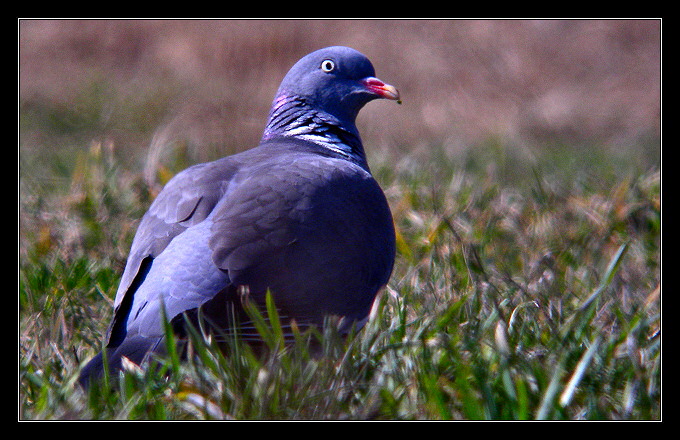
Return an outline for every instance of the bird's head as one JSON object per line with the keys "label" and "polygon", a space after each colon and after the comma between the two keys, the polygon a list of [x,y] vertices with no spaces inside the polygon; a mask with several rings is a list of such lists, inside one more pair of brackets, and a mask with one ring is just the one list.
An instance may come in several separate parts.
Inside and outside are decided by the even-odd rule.
{"label": "bird's head", "polygon": [[375,70],[368,58],[361,53],[348,47],[332,46],[312,52],[301,59],[293,66],[283,80],[277,94],[277,98],[295,96],[301,98],[317,109],[325,111],[346,123],[354,124],[356,117],[363,106],[370,101],[380,98],[394,100],[400,103],[400,96],[397,89],[375,77]]}

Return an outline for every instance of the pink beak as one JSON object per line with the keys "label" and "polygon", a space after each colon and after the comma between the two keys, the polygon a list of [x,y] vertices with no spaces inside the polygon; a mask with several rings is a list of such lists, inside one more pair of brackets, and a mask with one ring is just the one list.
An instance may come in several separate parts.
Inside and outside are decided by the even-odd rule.
{"label": "pink beak", "polygon": [[371,92],[377,95],[381,98],[383,98],[397,101],[397,103],[401,104],[400,95],[398,90],[394,86],[385,83],[379,79],[374,77],[368,77],[361,80],[362,84]]}

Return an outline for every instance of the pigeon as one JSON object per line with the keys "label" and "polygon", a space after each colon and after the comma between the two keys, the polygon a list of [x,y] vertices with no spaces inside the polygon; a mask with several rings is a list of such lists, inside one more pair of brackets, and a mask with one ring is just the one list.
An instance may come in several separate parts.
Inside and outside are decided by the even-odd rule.
{"label": "pigeon", "polygon": [[245,339],[258,337],[244,307],[244,298],[265,310],[267,294],[271,295],[286,334],[290,335],[294,325],[299,329],[327,325],[331,316],[341,333],[366,324],[376,295],[389,282],[395,259],[395,234],[392,216],[385,195],[371,173],[355,121],[360,110],[368,102],[380,98],[401,102],[397,88],[376,78],[373,64],[361,53],[348,47],[336,46],[316,50],[297,61],[283,79],[273,101],[259,146],[217,160],[188,167],[169,180],[143,217],[135,234],[114,302],[114,314],[104,349],[83,367],[78,380],[84,387],[108,373],[124,370],[127,361],[140,365],[165,349],[166,321],[180,337],[188,322],[197,325],[199,318],[218,334],[237,333]]}

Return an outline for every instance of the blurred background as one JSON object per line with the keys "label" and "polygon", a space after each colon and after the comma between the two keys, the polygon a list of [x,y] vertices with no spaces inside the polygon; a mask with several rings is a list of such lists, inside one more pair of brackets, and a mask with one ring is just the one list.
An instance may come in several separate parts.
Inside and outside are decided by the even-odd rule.
{"label": "blurred background", "polygon": [[358,125],[369,155],[442,148],[454,155],[493,141],[515,149],[604,147],[659,163],[661,22],[657,20],[170,20],[19,20],[19,67],[20,149],[22,166],[30,163],[32,158],[62,152],[68,158],[74,150],[87,149],[93,140],[107,144],[124,160],[146,161],[169,145],[181,145],[190,162],[209,160],[257,145],[274,93],[289,67],[306,53],[327,45],[348,45],[370,57],[379,78],[399,88],[404,105],[383,101],[370,103],[359,116]]}

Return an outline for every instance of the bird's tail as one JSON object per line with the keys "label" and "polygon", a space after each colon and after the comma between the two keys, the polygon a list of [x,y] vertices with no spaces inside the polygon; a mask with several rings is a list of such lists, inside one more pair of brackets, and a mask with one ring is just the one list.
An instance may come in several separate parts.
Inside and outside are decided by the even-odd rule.
{"label": "bird's tail", "polygon": [[126,358],[135,364],[140,365],[144,362],[147,356],[151,352],[156,351],[161,344],[163,338],[146,338],[139,336],[126,339],[117,347],[107,347],[88,362],[81,371],[78,380],[79,384],[86,389],[94,382],[103,380],[106,374],[110,375],[116,375],[124,369],[123,358]]}

